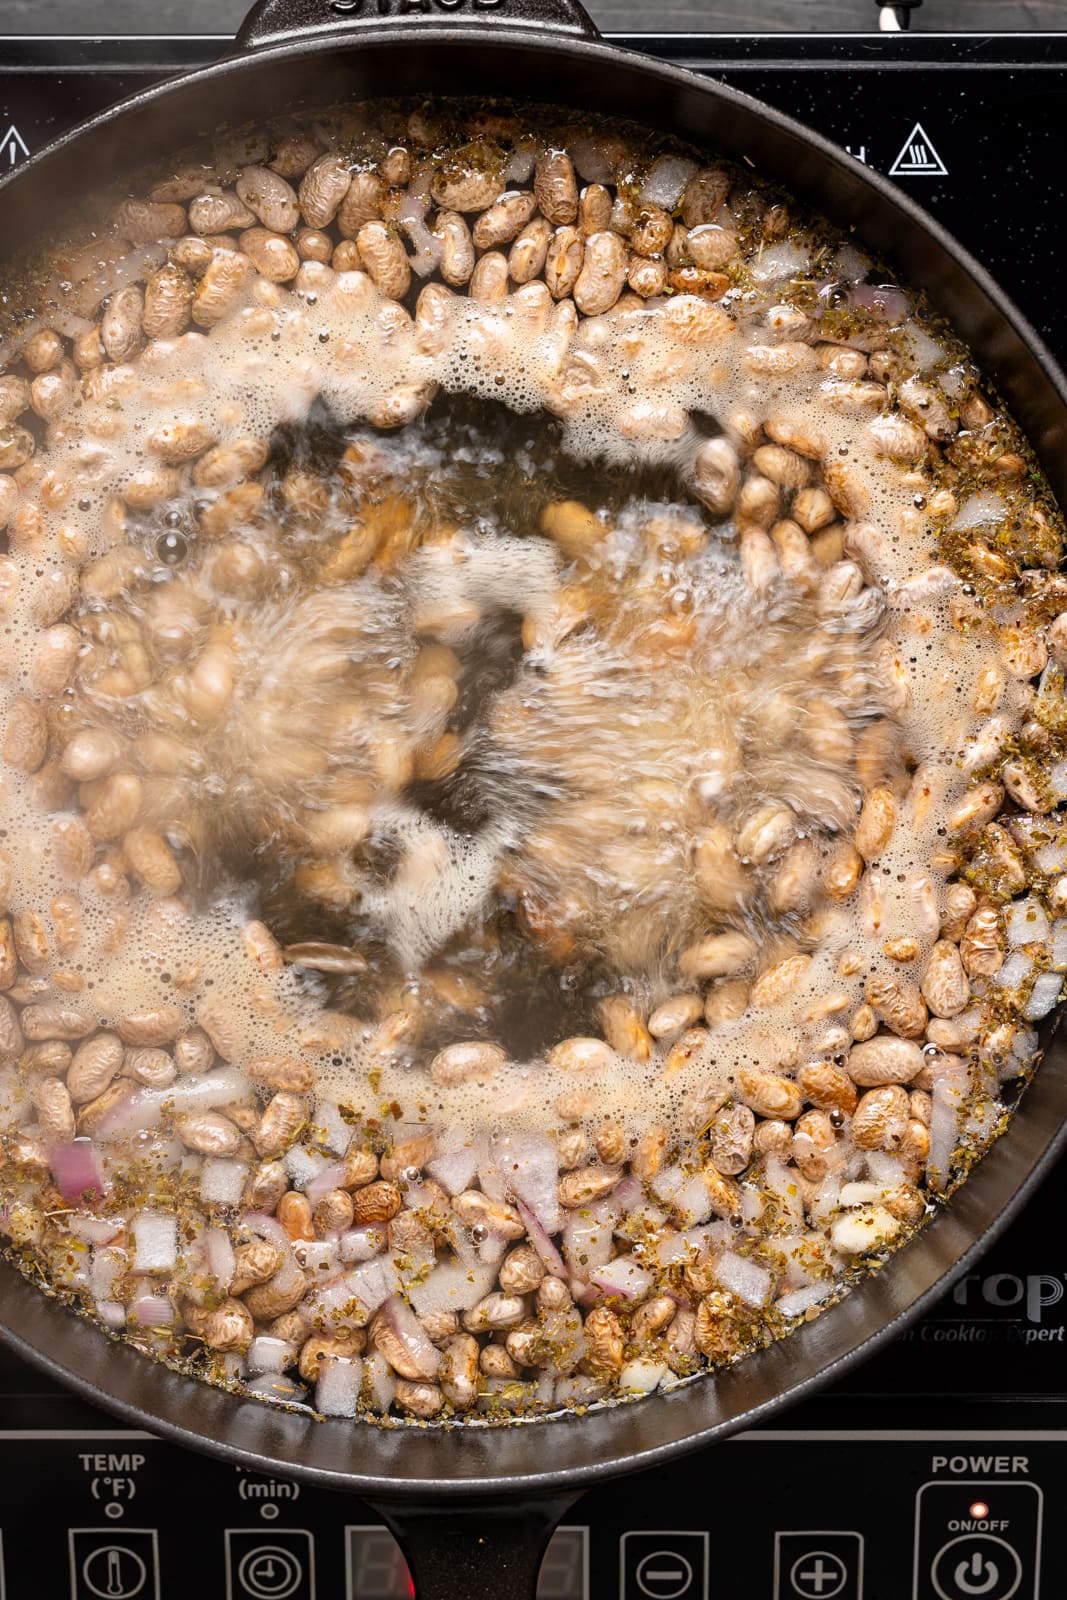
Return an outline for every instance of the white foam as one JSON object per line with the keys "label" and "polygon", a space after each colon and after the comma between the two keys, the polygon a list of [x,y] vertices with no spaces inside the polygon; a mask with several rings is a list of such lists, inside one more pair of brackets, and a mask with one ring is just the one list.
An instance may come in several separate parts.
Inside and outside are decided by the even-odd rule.
{"label": "white foam", "polygon": [[[899,828],[881,863],[883,899],[859,976],[840,979],[835,964],[857,935],[850,919],[828,922],[822,943],[789,1002],[716,1028],[710,1046],[668,1078],[661,1076],[665,1045],[640,1067],[619,1060],[615,1081],[593,1086],[598,1113],[617,1111],[638,1128],[657,1118],[678,1127],[688,1101],[750,1060],[772,1061],[807,1047],[817,1028],[802,1016],[833,985],[858,1004],[865,976],[886,968],[883,943],[917,927],[909,882],[920,872],[939,890],[945,875],[931,870],[939,817],[968,784],[957,764],[986,719],[972,707],[971,689],[994,656],[995,641],[981,630],[956,631],[945,595],[909,599],[902,586],[932,560],[932,544],[900,470],[874,452],[856,415],[838,410],[810,369],[768,378],[745,364],[747,347],[773,337],[754,324],[761,308],[730,299],[721,308],[681,295],[580,322],[532,285],[496,307],[448,296],[433,341],[363,275],[306,264],[292,291],[257,280],[244,303],[213,329],[149,347],[138,363],[107,376],[108,393],[84,400],[71,433],[56,432],[42,461],[77,488],[61,513],[46,509],[33,549],[14,549],[1,568],[6,621],[0,715],[18,693],[33,693],[32,663],[52,574],[103,555],[113,539],[105,509],[145,467],[144,444],[160,426],[198,419],[221,445],[303,421],[319,399],[343,422],[358,421],[413,387],[484,396],[523,412],[545,408],[560,420],[564,450],[585,461],[669,463],[689,478],[701,439],[691,414],[722,418],[787,411],[818,427],[867,494],[866,520],[880,533],[879,579],[895,606],[888,618],[843,614],[832,623],[842,651],[877,637],[908,702],[902,721],[905,748],[939,764],[927,775],[937,794],[928,816]],[[611,909],[648,891],[662,911],[688,871],[686,834],[624,832],[647,815],[633,779],[677,770],[713,799],[721,776],[715,751],[743,714],[758,723],[775,695],[796,704],[785,655],[805,634],[742,584],[728,541],[713,537],[694,593],[704,629],[695,659],[636,668],[620,656],[615,680],[632,721],[618,740],[587,719],[612,698],[605,654],[581,638],[547,653],[547,690],[522,679],[535,717],[544,712],[546,748],[563,736],[570,756],[599,747],[619,769],[619,857],[581,861],[577,834],[545,869],[554,882],[577,865]],[[76,960],[88,983],[81,1001],[105,1020],[168,999],[191,1025],[209,1007],[229,1016],[228,1056],[236,1064],[287,1047],[311,1055],[329,1095],[370,1115],[392,1098],[414,1117],[476,1129],[506,1106],[514,1126],[544,1127],[546,1110],[574,1081],[539,1062],[514,1064],[503,1101],[474,1088],[435,1089],[377,1051],[358,1018],[317,1019],[318,1003],[291,969],[265,973],[249,956],[240,931],[247,914],[244,891],[219,884],[216,902],[194,916],[170,918],[139,891],[121,908],[89,881],[79,891],[85,934]],[[228,820],[251,773],[257,802],[275,819],[299,803],[302,776],[286,775],[279,755],[290,736],[316,739],[315,712],[333,705],[342,670],[306,685],[307,644],[321,635],[324,662],[368,646],[367,682],[384,656],[414,660],[406,603],[370,578],[296,606],[274,598],[242,611],[233,624],[240,681],[227,731],[231,783],[209,798],[216,814]],[[500,849],[526,821],[517,789],[497,828],[474,841],[406,810],[387,792],[377,820],[403,843],[407,863],[387,889],[362,884],[365,907],[407,965],[417,967],[484,908],[494,886]],[[544,542],[465,534],[449,550],[425,550],[412,565],[415,600],[468,597],[535,617],[552,612],[561,579],[558,555]],[[54,896],[68,890],[32,783],[9,769],[1,796],[8,847],[19,865],[11,908],[50,917]],[[852,792],[817,763],[802,766],[768,748],[758,792],[786,799],[805,829],[846,823]],[[629,572],[636,533],[622,521],[605,552]],[[354,769],[377,748],[390,715],[383,712],[352,760]],[[1008,725],[1023,711],[1023,686],[1004,686]],[[619,918],[611,947],[623,968],[641,953],[621,939]],[[851,716],[876,710],[880,691],[872,681]],[[501,776],[524,776],[521,740]],[[410,745],[426,738],[426,726],[402,726]],[[682,923],[698,915],[690,894]],[[740,671],[732,699],[727,668]],[[767,656],[768,631],[781,648]]]}

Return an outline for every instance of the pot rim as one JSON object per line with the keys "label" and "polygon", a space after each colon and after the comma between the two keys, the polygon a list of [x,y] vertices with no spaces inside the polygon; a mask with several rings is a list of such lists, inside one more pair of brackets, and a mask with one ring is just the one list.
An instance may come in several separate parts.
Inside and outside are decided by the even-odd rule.
{"label": "pot rim", "polygon": [[[385,1427],[334,1420],[323,1422],[230,1394],[163,1367],[70,1315],[4,1264],[0,1308],[0,1340],[66,1387],[129,1423],[232,1462],[385,1499],[470,1499],[580,1487],[700,1448],[770,1417],[840,1377],[912,1325],[972,1264],[1028,1201],[1067,1143],[1067,1046],[1057,1041],[1023,1096],[1011,1127],[940,1214],[827,1316],[713,1377],[587,1415],[534,1420],[517,1426]],[[840,178],[845,208],[871,192],[939,248],[971,282],[1030,354],[1061,405],[1067,407],[1067,380],[1037,334],[988,272],[907,194],[804,125],[740,90],[603,40],[518,24],[491,30],[494,51],[564,56],[713,99],[767,125],[788,146],[812,152]],[[39,182],[87,137],[142,109],[160,106],[237,75],[319,56],[402,49],[485,50],[486,38],[473,28],[422,22],[413,30],[395,23],[318,33],[267,43],[139,91],[43,148],[0,182],[0,209],[8,197]],[[307,1450],[309,1427],[330,1447]],[[745,1391],[754,1387],[763,1395],[746,1404]],[[372,1459],[376,1471],[357,1470]]]}

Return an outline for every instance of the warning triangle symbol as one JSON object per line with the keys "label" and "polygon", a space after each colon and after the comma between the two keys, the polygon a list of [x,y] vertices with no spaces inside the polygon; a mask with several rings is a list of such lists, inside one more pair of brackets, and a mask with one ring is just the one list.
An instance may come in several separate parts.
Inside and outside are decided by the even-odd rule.
{"label": "warning triangle symbol", "polygon": [[947,175],[947,169],[933,144],[920,122],[916,122],[889,171],[889,175]]}

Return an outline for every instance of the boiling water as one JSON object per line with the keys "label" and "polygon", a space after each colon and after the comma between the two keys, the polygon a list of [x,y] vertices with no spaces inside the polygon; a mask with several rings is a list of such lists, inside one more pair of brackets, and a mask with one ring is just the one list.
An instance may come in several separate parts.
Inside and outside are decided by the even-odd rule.
{"label": "boiling water", "polygon": [[[32,684],[39,625],[60,550],[95,556],[75,616],[88,645],[63,720],[116,731],[144,771],[142,821],[160,828],[180,855],[189,903],[136,898],[118,914],[96,882],[83,885],[81,970],[102,1020],[170,998],[194,1021],[202,978],[229,1017],[234,1061],[281,1050],[313,1055],[323,1093],[368,1114],[387,1099],[414,1116],[480,1126],[488,1110],[479,1085],[429,1090],[419,1065],[452,1038],[498,1039],[514,1060],[488,1115],[538,1127],[569,1081],[539,1055],[566,1033],[593,1031],[597,1000],[622,988],[650,1003],[679,988],[678,953],[712,931],[744,935],[749,966],[804,956],[792,993],[722,1026],[677,1076],[619,1057],[597,1100],[637,1129],[653,1115],[677,1126],[688,1100],[728,1085],[738,1064],[795,1061],[813,1038],[828,991],[855,1005],[891,938],[935,939],[940,818],[969,781],[962,758],[985,717],[966,696],[995,656],[995,640],[951,625],[952,574],[935,567],[907,474],[873,448],[835,384],[810,365],[769,374],[751,355],[771,291],[726,309],[684,296],[576,324],[572,307],[519,291],[502,307],[442,296],[431,332],[413,325],[362,276],[305,265],[297,292],[259,281],[226,321],[153,347],[136,367],[116,367],[51,451],[51,470],[79,492],[5,563],[7,701]],[[772,414],[794,417],[856,475],[864,507],[864,573],[870,585],[828,604],[820,589],[744,572],[733,524],[709,517],[692,493],[699,450],[709,433],[733,437]],[[858,813],[854,739],[891,707],[901,722],[884,774],[909,792],[904,820],[873,875],[876,906],[843,908],[785,895],[761,856],[738,856],[733,887],[701,859],[763,808],[777,811],[799,867],[820,863]],[[220,489],[171,495],[117,528],[109,508],[146,473],[145,438],[173,426],[199,427],[222,446],[251,441],[270,453],[259,491],[211,544],[201,530]],[[20,866],[12,909],[43,909],[66,887],[40,818],[57,807],[12,771],[5,799],[9,846]],[[360,424],[413,385],[441,392],[429,415],[386,438]],[[296,954],[280,971],[252,972],[240,927],[259,915]],[[378,1024],[417,1001],[423,1016],[401,1047],[383,1049]],[[569,501],[584,506],[585,547],[545,534]],[[341,947],[341,974],[298,959],[311,940]],[[146,683],[107,679],[147,639]],[[1006,685],[1002,700],[1009,719],[1023,690]]]}

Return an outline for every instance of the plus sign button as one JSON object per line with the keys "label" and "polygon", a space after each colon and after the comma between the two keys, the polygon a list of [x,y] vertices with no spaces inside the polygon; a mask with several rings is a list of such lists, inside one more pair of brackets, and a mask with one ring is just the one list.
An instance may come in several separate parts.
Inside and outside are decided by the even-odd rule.
{"label": "plus sign button", "polygon": [[835,1531],[831,1532],[779,1532],[776,1536],[774,1600],[862,1600],[863,1541],[859,1533]]}

